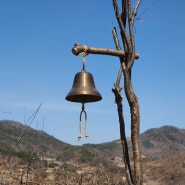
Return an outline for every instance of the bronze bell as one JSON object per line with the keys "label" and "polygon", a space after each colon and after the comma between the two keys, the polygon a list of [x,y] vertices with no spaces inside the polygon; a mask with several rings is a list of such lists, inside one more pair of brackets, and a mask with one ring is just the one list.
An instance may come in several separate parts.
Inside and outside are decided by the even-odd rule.
{"label": "bronze bell", "polygon": [[73,102],[78,102],[84,104],[84,103],[100,101],[102,98],[101,94],[98,92],[95,86],[92,74],[83,69],[82,71],[77,73],[75,76],[73,84],[71,91],[67,94],[66,99],[67,100]]}

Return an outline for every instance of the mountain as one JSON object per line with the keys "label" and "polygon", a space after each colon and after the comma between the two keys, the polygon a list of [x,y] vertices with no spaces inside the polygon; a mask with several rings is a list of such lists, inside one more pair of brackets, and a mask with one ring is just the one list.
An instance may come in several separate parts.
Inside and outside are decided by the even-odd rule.
{"label": "mountain", "polygon": [[[63,142],[53,137],[42,131],[38,131],[28,126],[15,121],[6,120],[2,120],[0,123],[0,153],[6,155],[16,156],[20,157],[34,154],[37,158],[42,159],[42,158],[57,159],[57,161],[68,162],[88,163],[92,165],[105,165],[109,163],[111,157],[109,156],[113,156],[117,153],[114,152],[113,155],[110,155],[115,148],[114,143],[111,142],[106,144],[98,145],[92,145],[74,146]],[[117,151],[119,150],[114,150]]]}
{"label": "mountain", "polygon": [[[49,135],[43,131],[39,131],[15,121],[5,120],[0,120],[0,152],[6,154],[10,153],[14,148],[16,152],[17,151],[33,151],[39,155],[43,155],[46,157],[57,158],[61,160],[71,160],[75,161],[80,160],[86,162],[91,161],[98,156],[104,156],[110,159],[114,158],[115,156],[122,157],[122,151],[120,142],[117,140],[110,142],[99,144],[86,144],[82,146],[74,146],[63,142]],[[176,154],[180,152],[185,152],[185,129],[181,129],[171,126],[167,125],[159,128],[152,128],[148,130],[141,134],[141,143],[142,155],[153,159],[151,160],[158,159],[163,158],[163,157]],[[128,145],[130,151],[131,149],[131,141],[128,137]]]}
{"label": "mountain", "polygon": [[[89,150],[89,156],[91,153],[91,157],[97,155],[103,155],[110,158],[117,156],[121,157],[122,153],[121,146],[119,140],[114,141],[100,144],[86,144],[82,146],[74,146],[63,142],[49,135],[43,131],[39,131],[15,121],[5,120],[0,120],[0,152],[5,154],[10,152],[14,147],[16,151],[26,151],[28,150],[33,151],[40,155],[45,155],[45,157],[51,157],[55,158],[57,157],[62,159],[66,158],[66,160],[75,160],[80,157],[79,153],[83,153],[85,150]],[[181,152],[185,152],[185,129],[181,129],[171,126],[167,125],[159,128],[152,128],[148,130],[141,134],[141,144],[142,154],[153,159],[158,159]],[[128,137],[128,142],[129,150],[131,150],[131,141]]]}
{"label": "mountain", "polygon": [[162,126],[164,127],[157,128],[153,128],[146,131],[142,134],[141,135],[141,147],[144,155],[151,157],[154,159],[160,159],[167,156],[172,155],[179,153],[185,152],[185,129],[180,129],[173,126]]}

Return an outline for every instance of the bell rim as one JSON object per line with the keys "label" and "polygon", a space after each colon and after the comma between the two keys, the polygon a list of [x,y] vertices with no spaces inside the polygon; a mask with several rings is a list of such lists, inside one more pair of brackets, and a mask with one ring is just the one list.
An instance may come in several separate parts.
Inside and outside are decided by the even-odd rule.
{"label": "bell rim", "polygon": [[70,95],[70,92],[66,97],[65,99],[68,101],[73,102],[82,103],[86,103],[97,102],[102,100],[102,97],[100,93],[97,93],[99,94],[95,96],[95,95],[86,94],[80,95],[82,94],[77,95],[79,94],[74,95]]}

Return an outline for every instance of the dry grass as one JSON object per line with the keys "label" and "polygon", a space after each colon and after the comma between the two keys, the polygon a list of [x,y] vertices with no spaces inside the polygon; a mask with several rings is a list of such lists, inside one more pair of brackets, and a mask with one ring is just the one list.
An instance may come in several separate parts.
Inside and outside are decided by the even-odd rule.
{"label": "dry grass", "polygon": [[157,161],[154,161],[143,164],[145,176],[146,180],[151,181],[157,182],[161,185],[184,185],[185,183],[185,153],[181,153],[179,154],[173,155],[162,159]]}
{"label": "dry grass", "polygon": [[9,163],[3,158],[1,156],[1,161],[3,161],[0,165],[0,184],[3,185],[17,185],[21,184],[32,185],[56,185],[54,184],[61,185],[75,185],[73,184],[82,185],[117,185],[123,184],[123,179],[121,175],[108,172],[101,168],[89,168],[84,171],[80,171],[76,168],[69,166],[69,167],[65,169],[61,167],[62,168],[33,168],[29,165],[18,165],[18,161],[19,162],[17,158],[12,158]]}

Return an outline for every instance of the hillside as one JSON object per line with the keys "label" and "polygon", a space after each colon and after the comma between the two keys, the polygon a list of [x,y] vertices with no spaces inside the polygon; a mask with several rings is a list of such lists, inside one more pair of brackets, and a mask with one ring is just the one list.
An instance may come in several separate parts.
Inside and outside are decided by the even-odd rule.
{"label": "hillside", "polygon": [[31,128],[26,125],[13,121],[5,120],[1,121],[0,122],[0,152],[3,154],[9,154],[15,148],[14,152],[19,151],[33,151],[39,155],[43,155],[46,157],[55,157],[60,153],[71,147],[71,145],[58,140],[55,138],[42,131],[38,131]]}
{"label": "hillside", "polygon": [[[68,161],[73,162],[84,163],[88,163],[92,165],[97,165],[101,163],[105,166],[109,160],[109,154],[112,149],[111,149],[114,144],[108,144],[108,152],[102,151],[98,149],[96,144],[93,148],[91,145],[75,146],[65,143],[53,137],[42,131],[38,131],[34,129],[20,123],[14,121],[4,120],[0,122],[0,153],[7,155],[18,156],[27,155],[31,155],[28,153],[32,153],[36,154],[39,159],[44,158],[56,159],[59,161],[66,162]],[[106,144],[102,144],[102,148]]]}
{"label": "hillside", "polygon": [[[86,144],[82,146],[75,146],[62,142],[42,131],[38,131],[14,121],[2,120],[0,123],[0,151],[2,159],[6,159],[11,153],[12,161],[18,161],[18,164],[23,164],[32,169],[34,168],[33,173],[38,172],[42,174],[39,178],[44,179],[50,183],[54,181],[53,178],[56,177],[62,182],[61,178],[66,181],[65,177],[69,179],[73,176],[73,183],[80,180],[79,172],[87,175],[87,176],[83,176],[84,180],[88,182],[93,181],[96,176],[96,181],[100,184],[105,181],[116,185],[115,181],[119,184],[122,178],[124,170],[124,167],[122,159],[122,149],[119,140],[100,144]],[[164,127],[150,129],[141,134],[141,142],[144,177],[144,182],[148,185],[165,185],[178,184],[180,185],[185,183],[185,129],[181,129],[171,126],[162,126]],[[0,179],[3,172],[7,167],[7,163],[1,163],[0,168],[1,168]],[[57,172],[57,177],[52,168],[61,166],[61,170]],[[128,142],[129,149],[131,152],[131,145],[129,137]],[[49,182],[48,172],[52,177]],[[91,179],[86,178],[91,173]],[[21,167],[19,175],[23,172]],[[116,178],[108,178],[110,175]],[[11,171],[10,175],[16,173]],[[17,162],[15,164],[17,167]]]}
{"label": "hillside", "polygon": [[179,129],[175,127],[171,126],[164,126],[160,128],[153,128],[148,130],[142,134],[141,135],[141,139],[142,153],[145,155],[154,159],[161,159],[161,158],[176,154],[180,153],[185,152],[185,129]]}
{"label": "hillside", "polygon": [[[122,157],[122,151],[121,146],[119,140],[114,141],[100,144],[86,144],[82,146],[74,146],[63,142],[53,137],[42,131],[38,131],[15,121],[3,120],[0,123],[0,153],[4,154],[8,154],[14,149],[17,151],[32,151],[36,153],[40,157],[45,156],[43,157],[57,158],[58,160],[65,161],[96,162],[99,158],[103,158],[109,160],[115,157]],[[175,127],[171,126],[165,126],[158,128],[152,128],[148,130],[141,134],[141,143],[142,155],[143,155],[154,160],[184,152],[185,152],[185,129],[179,129]],[[131,152],[131,142],[128,137],[128,143],[129,149]]]}

